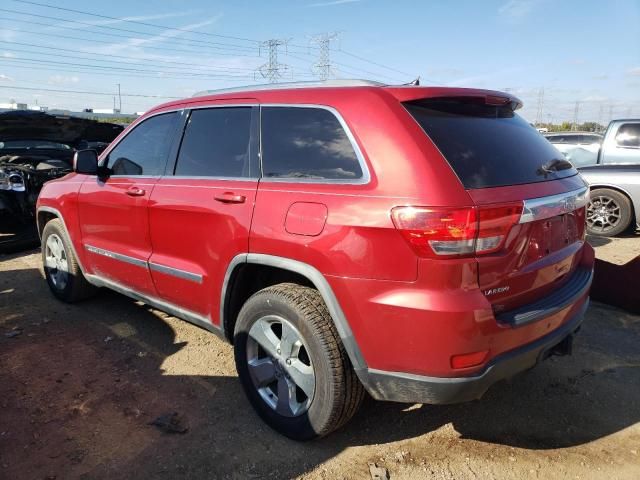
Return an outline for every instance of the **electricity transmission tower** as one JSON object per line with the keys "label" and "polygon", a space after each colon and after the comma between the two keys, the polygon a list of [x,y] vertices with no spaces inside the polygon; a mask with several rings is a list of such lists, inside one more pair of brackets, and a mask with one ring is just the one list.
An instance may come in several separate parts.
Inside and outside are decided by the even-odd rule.
{"label": "electricity transmission tower", "polygon": [[541,123],[542,121],[543,116],[544,94],[544,87],[543,87],[539,89],[538,97],[537,110],[535,124],[537,125]]}
{"label": "electricity transmission tower", "polygon": [[318,61],[312,66],[312,71],[323,81],[335,76],[330,59],[330,46],[331,42],[337,39],[340,34],[336,32],[322,34],[311,37],[311,43],[318,45],[319,50],[318,55]]}
{"label": "electricity transmission tower", "polygon": [[277,83],[282,76],[289,70],[289,66],[278,62],[278,48],[281,46],[286,46],[289,40],[275,39],[271,39],[261,43],[261,48],[268,48],[268,62],[262,65],[258,69],[258,73],[264,78],[268,79],[269,83]]}
{"label": "electricity transmission tower", "polygon": [[578,126],[579,111],[580,105],[580,101],[576,101],[574,110],[574,114],[572,130],[575,131],[577,130]]}

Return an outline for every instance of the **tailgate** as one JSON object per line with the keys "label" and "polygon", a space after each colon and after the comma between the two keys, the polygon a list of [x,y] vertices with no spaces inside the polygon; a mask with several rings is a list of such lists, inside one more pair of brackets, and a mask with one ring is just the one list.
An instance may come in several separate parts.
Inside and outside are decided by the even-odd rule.
{"label": "tailgate", "polygon": [[477,206],[495,203],[497,197],[502,201],[524,201],[524,208],[519,223],[513,226],[501,251],[494,254],[477,257],[479,267],[478,271],[480,288],[491,303],[496,316],[525,305],[532,304],[563,289],[570,290],[584,272],[578,272],[585,235],[585,209],[588,198],[588,189],[579,178],[574,178],[544,183],[545,189],[539,185],[522,185],[489,189],[468,190]]}

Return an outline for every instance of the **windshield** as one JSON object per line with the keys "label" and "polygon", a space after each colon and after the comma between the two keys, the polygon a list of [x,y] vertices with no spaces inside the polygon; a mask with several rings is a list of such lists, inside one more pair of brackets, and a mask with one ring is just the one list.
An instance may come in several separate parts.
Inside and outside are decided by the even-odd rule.
{"label": "windshield", "polygon": [[441,152],[466,188],[473,189],[539,182],[576,175],[577,171],[564,159],[563,155],[540,134],[508,106],[487,105],[480,98],[433,98],[404,104],[406,108]]}
{"label": "windshield", "polygon": [[10,140],[6,141],[0,141],[0,149],[46,149],[67,150],[71,150],[71,146],[64,144],[55,142],[39,140]]}

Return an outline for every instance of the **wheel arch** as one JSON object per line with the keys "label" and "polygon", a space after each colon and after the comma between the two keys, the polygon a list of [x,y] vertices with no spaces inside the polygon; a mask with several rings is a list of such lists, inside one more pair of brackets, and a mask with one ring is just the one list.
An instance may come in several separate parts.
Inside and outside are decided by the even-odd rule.
{"label": "wheel arch", "polygon": [[69,240],[70,245],[79,267],[80,271],[85,275],[85,270],[81,258],[76,250],[75,246],[63,216],[59,210],[53,207],[47,206],[42,206],[37,208],[36,216],[37,226],[39,235],[41,238],[43,229],[48,222],[54,219],[60,220],[65,234]]}
{"label": "wheel arch", "polygon": [[[367,366],[342,309],[331,287],[322,273],[312,266],[302,262],[288,258],[264,254],[249,253],[236,256],[229,264],[222,287],[220,307],[220,323],[225,335],[231,343],[233,339],[233,330],[238,311],[238,299],[245,300],[254,293],[251,288],[243,292],[241,272],[254,273],[256,268],[272,269],[271,273],[278,274],[273,278],[278,279],[278,275],[282,275],[282,281],[291,281],[312,287],[318,290],[326,305],[343,344],[356,373],[361,372],[366,372]],[[263,284],[257,283],[265,288],[269,283]],[[283,283],[279,280],[270,284]]]}

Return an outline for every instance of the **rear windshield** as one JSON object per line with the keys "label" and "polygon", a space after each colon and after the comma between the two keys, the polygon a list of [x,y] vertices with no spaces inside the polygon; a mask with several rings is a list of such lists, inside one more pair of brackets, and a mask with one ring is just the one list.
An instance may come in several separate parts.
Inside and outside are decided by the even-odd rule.
{"label": "rear windshield", "polygon": [[404,103],[406,108],[442,153],[463,184],[468,189],[483,188],[539,182],[572,176],[578,173],[556,148],[508,106],[487,105],[479,98],[437,98]]}

